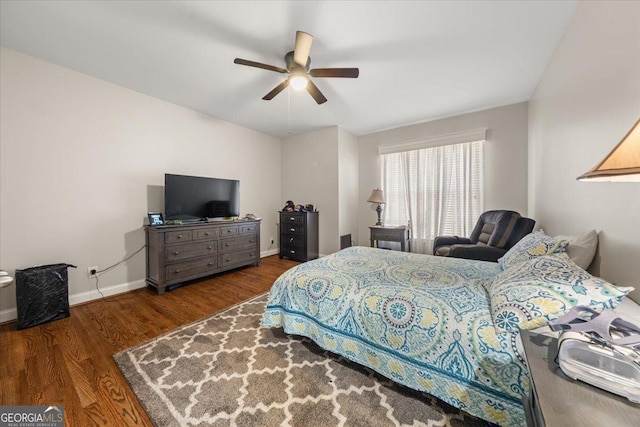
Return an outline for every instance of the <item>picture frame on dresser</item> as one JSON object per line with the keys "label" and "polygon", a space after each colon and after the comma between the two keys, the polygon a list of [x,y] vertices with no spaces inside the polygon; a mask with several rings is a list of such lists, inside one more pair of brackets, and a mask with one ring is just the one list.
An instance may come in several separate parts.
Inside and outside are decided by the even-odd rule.
{"label": "picture frame on dresser", "polygon": [[149,225],[152,226],[157,226],[164,225],[164,221],[163,214],[158,212],[150,212],[148,213]]}

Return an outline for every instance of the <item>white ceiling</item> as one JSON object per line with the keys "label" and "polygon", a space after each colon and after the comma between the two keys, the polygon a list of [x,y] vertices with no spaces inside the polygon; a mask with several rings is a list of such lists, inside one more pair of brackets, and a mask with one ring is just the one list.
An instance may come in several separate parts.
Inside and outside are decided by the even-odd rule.
{"label": "white ceiling", "polygon": [[[115,1],[93,2],[69,1],[1,1],[0,6],[0,41],[3,46],[231,122],[281,138],[337,124],[357,135],[528,100],[548,63],[577,6],[577,1],[352,1]],[[284,78],[281,74],[232,63],[238,57],[283,67],[285,53],[293,49],[296,29],[314,35],[311,68],[360,67],[359,79],[313,79],[329,101],[319,106],[306,92],[284,91],[270,102],[260,99]]]}

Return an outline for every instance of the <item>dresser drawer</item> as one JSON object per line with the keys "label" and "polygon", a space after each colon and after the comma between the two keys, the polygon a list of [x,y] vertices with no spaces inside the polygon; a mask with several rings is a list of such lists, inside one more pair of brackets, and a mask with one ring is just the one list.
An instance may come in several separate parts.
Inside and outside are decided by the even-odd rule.
{"label": "dresser drawer", "polygon": [[290,258],[293,259],[303,259],[307,256],[304,252],[304,248],[298,246],[284,245],[281,250],[281,256],[285,256]]}
{"label": "dresser drawer", "polygon": [[231,239],[220,239],[220,252],[227,252],[236,250],[245,249],[255,248],[257,244],[257,236],[253,235],[248,236],[243,236]]}
{"label": "dresser drawer", "polygon": [[168,266],[165,268],[166,280],[169,281],[191,277],[191,276],[206,272],[211,270],[213,272],[218,266],[217,257],[209,257],[207,258],[201,259],[194,261],[179,263]]}
{"label": "dresser drawer", "polygon": [[287,234],[305,235],[305,226],[300,224],[281,224],[281,232]]}
{"label": "dresser drawer", "polygon": [[203,242],[181,245],[174,245],[166,248],[165,255],[168,262],[191,258],[202,256],[209,254],[214,254],[218,252],[218,242],[214,241],[208,242]]}
{"label": "dresser drawer", "polygon": [[219,235],[219,227],[211,227],[213,228],[200,229],[194,230],[194,233],[193,240],[203,240],[217,238]]}
{"label": "dresser drawer", "polygon": [[282,244],[285,246],[300,246],[300,247],[304,246],[305,240],[304,235],[284,235],[280,238],[282,238]]}
{"label": "dresser drawer", "polygon": [[299,214],[282,213],[281,216],[281,223],[284,224],[300,224],[304,223],[304,216]]}
{"label": "dresser drawer", "polygon": [[232,226],[224,226],[220,227],[220,237],[234,236],[238,235],[238,227],[239,226],[236,225]]}
{"label": "dresser drawer", "polygon": [[172,243],[192,241],[193,237],[193,230],[182,230],[180,231],[174,231],[165,233],[165,243]]}
{"label": "dresser drawer", "polygon": [[235,264],[242,263],[247,263],[247,261],[258,260],[258,250],[255,248],[248,250],[243,251],[228,253],[229,254],[220,255],[220,266],[223,267]]}
{"label": "dresser drawer", "polygon": [[257,234],[258,226],[257,224],[248,224],[246,225],[240,225],[239,228],[239,233],[240,235],[251,234]]}
{"label": "dresser drawer", "polygon": [[371,234],[371,238],[379,240],[400,241],[405,235],[406,231],[403,229],[392,230],[388,230],[383,229],[377,230],[374,229]]}

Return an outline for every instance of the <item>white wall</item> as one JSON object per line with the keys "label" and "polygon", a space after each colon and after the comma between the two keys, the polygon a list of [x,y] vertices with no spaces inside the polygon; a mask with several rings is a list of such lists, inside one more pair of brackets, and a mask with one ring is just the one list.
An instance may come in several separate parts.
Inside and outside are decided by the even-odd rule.
{"label": "white wall", "polygon": [[339,232],[340,236],[350,234],[353,241],[357,242],[358,229],[357,225],[358,217],[359,196],[358,179],[358,140],[356,136],[342,128],[339,128],[339,144],[338,148],[339,176]]}
{"label": "white wall", "polygon": [[529,116],[529,209],[549,234],[573,234],[595,229],[600,232],[599,260],[599,275],[617,284],[635,286],[634,300],[640,301],[640,189],[640,183],[607,183],[577,182],[576,177],[587,171],[608,154],[638,119],[640,112],[640,2],[581,2],[574,17],[530,101]]}
{"label": "white wall", "polygon": [[376,206],[366,202],[372,190],[381,186],[379,145],[390,145],[484,127],[488,128],[486,141],[484,147],[484,162],[485,210],[506,209],[518,211],[525,217],[527,213],[527,123],[528,106],[526,102],[512,105],[389,130],[359,137],[359,182],[360,192],[358,197],[359,209],[359,245],[369,245],[369,227],[377,221]]}
{"label": "white wall", "polygon": [[291,200],[296,204],[313,204],[319,212],[319,251],[322,256],[335,252],[339,249],[339,195],[338,180],[339,176],[338,155],[338,127],[332,127],[286,138],[282,146],[282,199],[280,209],[287,200]]}
{"label": "white wall", "polygon": [[[263,251],[269,247],[268,237],[275,234],[276,212],[281,206],[281,140],[226,122],[3,48],[0,52],[0,90],[2,94],[0,108],[0,267],[11,271],[36,265],[63,262],[77,265],[79,269],[69,269],[71,304],[97,297],[95,282],[86,277],[87,267],[95,265],[104,268],[130,255],[144,244],[143,222],[147,212],[163,210],[164,172],[237,179],[241,182],[241,213],[252,212],[263,218],[261,242]],[[100,276],[100,287],[122,290],[143,285],[145,274],[145,257],[143,251],[128,262]],[[15,316],[15,286],[0,290],[0,321]]]}

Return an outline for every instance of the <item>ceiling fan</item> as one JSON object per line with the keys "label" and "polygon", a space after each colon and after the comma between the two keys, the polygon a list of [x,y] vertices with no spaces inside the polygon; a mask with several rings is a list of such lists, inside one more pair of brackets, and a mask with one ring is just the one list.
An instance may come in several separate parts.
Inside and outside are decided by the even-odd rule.
{"label": "ceiling fan", "polygon": [[328,77],[357,78],[359,75],[359,68],[324,68],[310,69],[311,59],[309,55],[313,39],[313,35],[297,30],[294,50],[286,54],[284,58],[286,68],[279,67],[239,58],[235,58],[234,63],[273,71],[284,74],[288,73],[289,77],[268,93],[261,99],[270,100],[290,85],[295,89],[306,89],[318,104],[323,104],[327,99],[309,77],[324,78]]}

